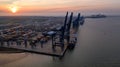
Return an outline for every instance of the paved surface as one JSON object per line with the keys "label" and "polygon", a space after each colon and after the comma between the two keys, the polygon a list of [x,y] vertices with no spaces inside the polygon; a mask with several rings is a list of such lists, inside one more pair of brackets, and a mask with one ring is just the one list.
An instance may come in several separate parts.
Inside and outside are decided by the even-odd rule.
{"label": "paved surface", "polygon": [[22,43],[21,45],[17,45],[14,41],[13,44],[13,45],[8,46],[6,42],[5,43],[3,47],[8,48],[16,49],[21,50],[26,52],[30,52],[35,53],[48,55],[61,57],[62,56],[63,56],[67,48],[67,45],[65,45],[63,52],[60,47],[56,46],[56,51],[53,51],[52,46],[52,45],[51,41],[48,42],[43,44],[43,47],[40,46],[42,45],[38,42],[37,44],[36,42],[36,47],[32,48],[29,44],[29,42],[26,48],[25,45]]}

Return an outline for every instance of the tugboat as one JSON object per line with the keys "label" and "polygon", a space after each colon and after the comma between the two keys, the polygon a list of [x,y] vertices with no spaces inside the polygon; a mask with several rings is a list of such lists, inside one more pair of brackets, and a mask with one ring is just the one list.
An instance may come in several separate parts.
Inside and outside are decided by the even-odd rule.
{"label": "tugboat", "polygon": [[80,20],[80,25],[83,25],[85,21],[85,18],[82,16]]}
{"label": "tugboat", "polygon": [[70,50],[73,50],[76,44],[77,40],[76,36],[74,39],[75,40],[71,40],[68,46],[69,51]]}

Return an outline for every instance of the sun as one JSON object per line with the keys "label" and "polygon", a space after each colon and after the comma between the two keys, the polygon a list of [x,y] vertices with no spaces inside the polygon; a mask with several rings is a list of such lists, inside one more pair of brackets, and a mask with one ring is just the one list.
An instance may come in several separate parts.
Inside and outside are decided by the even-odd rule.
{"label": "sun", "polygon": [[14,6],[10,7],[10,9],[12,13],[16,13],[18,11],[18,7],[17,6]]}

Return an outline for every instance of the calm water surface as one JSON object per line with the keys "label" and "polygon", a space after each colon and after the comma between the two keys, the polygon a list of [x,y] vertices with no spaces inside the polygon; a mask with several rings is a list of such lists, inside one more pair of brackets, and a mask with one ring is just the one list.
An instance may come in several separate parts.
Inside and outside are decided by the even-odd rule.
{"label": "calm water surface", "polygon": [[[57,59],[59,58],[49,56],[34,54],[27,54],[29,55],[23,58],[6,64],[0,66],[3,67],[110,67],[114,66],[114,67],[118,66],[119,67],[120,65],[120,17],[106,17],[108,18],[94,19],[86,19],[86,21],[84,25],[80,27],[79,32],[78,38],[78,42],[75,48],[71,53],[71,51],[67,51],[63,59],[61,60]],[[9,57],[9,54],[8,55]]]}

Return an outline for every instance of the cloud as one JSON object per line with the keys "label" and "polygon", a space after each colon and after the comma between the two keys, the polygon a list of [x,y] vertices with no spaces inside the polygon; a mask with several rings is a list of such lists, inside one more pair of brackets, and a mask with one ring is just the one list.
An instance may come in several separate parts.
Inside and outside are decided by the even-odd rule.
{"label": "cloud", "polygon": [[1,10],[0,10],[1,13],[3,11]]}
{"label": "cloud", "polygon": [[[32,13],[33,11],[33,13],[48,12],[57,12],[72,11],[89,11],[87,12],[92,11],[97,11],[101,10],[102,11],[109,10],[113,9],[117,11],[120,10],[118,6],[119,6],[120,6],[119,4],[120,2],[120,0],[0,0],[0,7],[2,7],[1,9],[6,11],[8,8],[5,9],[5,5],[6,7],[15,6],[20,7],[20,8],[19,12],[24,13],[24,12],[28,13],[26,12]],[[0,11],[0,12],[4,12],[2,11]]]}
{"label": "cloud", "polygon": [[0,0],[0,5],[12,4],[14,2],[18,0]]}
{"label": "cloud", "polygon": [[0,0],[0,2],[7,2],[12,0]]}
{"label": "cloud", "polygon": [[42,6],[50,6],[63,5],[72,5],[73,2],[74,6],[75,5],[80,3],[78,3],[74,4],[74,3],[78,1],[79,2],[79,0],[73,0],[75,1],[71,0],[16,0],[18,1],[14,1],[13,4],[24,6],[37,6],[35,5],[39,6],[37,5]]}
{"label": "cloud", "polygon": [[5,11],[1,10],[0,9],[0,13],[7,13]]}

